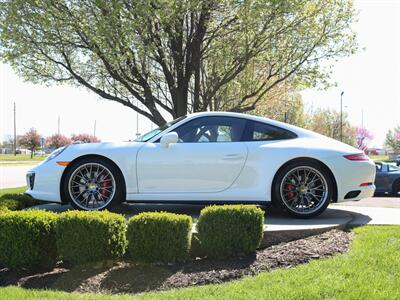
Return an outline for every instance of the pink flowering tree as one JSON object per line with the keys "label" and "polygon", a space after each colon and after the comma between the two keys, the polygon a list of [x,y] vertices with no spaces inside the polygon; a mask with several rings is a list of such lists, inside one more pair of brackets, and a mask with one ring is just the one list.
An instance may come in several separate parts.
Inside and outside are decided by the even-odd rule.
{"label": "pink flowering tree", "polygon": [[71,139],[61,134],[54,134],[47,138],[46,139],[46,147],[53,149],[55,149],[68,145],[72,143]]}
{"label": "pink flowering tree", "polygon": [[357,148],[364,151],[367,149],[368,145],[372,140],[373,138],[373,134],[367,129],[363,127],[357,127],[356,130],[356,140]]}
{"label": "pink flowering tree", "polygon": [[400,153],[400,125],[393,129],[389,130],[387,134],[386,135],[385,146],[395,151],[396,153]]}
{"label": "pink flowering tree", "polygon": [[41,144],[40,141],[40,136],[35,128],[32,128],[22,136],[21,137],[18,143],[24,146],[31,151],[31,158],[33,157],[34,151],[34,150],[39,148]]}
{"label": "pink flowering tree", "polygon": [[88,134],[83,133],[81,134],[76,134],[78,135],[73,134],[71,138],[72,141],[75,142],[89,143],[93,143],[100,142],[100,141],[96,136]]}

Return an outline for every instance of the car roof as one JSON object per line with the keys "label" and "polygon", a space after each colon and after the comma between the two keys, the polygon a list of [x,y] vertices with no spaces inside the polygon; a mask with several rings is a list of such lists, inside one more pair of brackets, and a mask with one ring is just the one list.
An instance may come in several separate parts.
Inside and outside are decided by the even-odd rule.
{"label": "car roof", "polygon": [[186,120],[190,119],[205,116],[203,117],[210,116],[222,116],[242,118],[259,122],[265,123],[285,129],[286,129],[295,133],[299,136],[314,136],[318,135],[318,134],[308,130],[286,123],[263,117],[253,115],[234,112],[226,112],[214,111],[212,112],[199,112],[188,114]]}

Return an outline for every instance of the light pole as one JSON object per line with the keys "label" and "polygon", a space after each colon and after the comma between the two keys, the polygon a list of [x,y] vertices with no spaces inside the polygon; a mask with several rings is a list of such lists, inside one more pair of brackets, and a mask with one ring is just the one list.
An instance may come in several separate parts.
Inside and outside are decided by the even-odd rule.
{"label": "light pole", "polygon": [[14,146],[13,144],[14,148],[14,156],[16,156],[17,152],[17,144],[16,127],[16,104],[14,101]]}
{"label": "light pole", "polygon": [[342,100],[344,92],[343,90],[340,95],[340,141],[343,141],[343,120],[342,122],[343,116],[343,102]]}
{"label": "light pole", "polygon": [[139,124],[139,114],[137,111],[136,118],[136,135],[138,138],[140,134],[139,133],[139,126],[138,128]]}

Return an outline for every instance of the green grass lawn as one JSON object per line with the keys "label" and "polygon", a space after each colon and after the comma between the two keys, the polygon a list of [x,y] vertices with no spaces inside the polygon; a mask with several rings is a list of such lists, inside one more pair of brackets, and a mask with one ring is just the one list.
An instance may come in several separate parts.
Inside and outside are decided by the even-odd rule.
{"label": "green grass lawn", "polygon": [[391,162],[391,159],[390,161],[389,156],[385,155],[370,155],[369,157],[375,162]]}
{"label": "green grass lawn", "polygon": [[34,158],[31,158],[30,154],[16,154],[18,155],[10,154],[0,154],[0,161],[40,161],[44,160],[47,156],[47,154],[43,155],[38,155],[32,157]]}
{"label": "green grass lawn", "polygon": [[24,187],[10,188],[0,189],[0,197],[5,194],[17,194],[24,193],[26,190],[27,189],[26,186],[22,186]]}
{"label": "green grass lawn", "polygon": [[41,161],[45,159],[47,157],[47,153],[46,155],[41,155],[33,156],[33,158],[30,157],[30,154],[17,154],[16,156],[12,154],[0,154],[0,166],[15,166],[36,164]]}
{"label": "green grass lawn", "polygon": [[[365,226],[353,230],[357,235],[349,253],[322,260],[315,260],[310,263],[289,269],[283,269],[265,273],[224,284],[190,288],[154,293],[146,293],[136,296],[140,299],[286,299],[400,299],[400,226]],[[64,292],[31,290],[14,287],[0,288],[0,299],[131,299],[135,297],[127,295],[105,295],[66,293]]]}

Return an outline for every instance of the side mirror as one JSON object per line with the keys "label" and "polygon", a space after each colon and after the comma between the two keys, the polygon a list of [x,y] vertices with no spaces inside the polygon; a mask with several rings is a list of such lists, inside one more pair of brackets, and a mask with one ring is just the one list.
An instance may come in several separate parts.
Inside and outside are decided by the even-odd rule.
{"label": "side mirror", "polygon": [[161,137],[160,143],[162,147],[167,148],[168,148],[171,143],[177,143],[179,139],[178,134],[175,132],[170,132]]}

